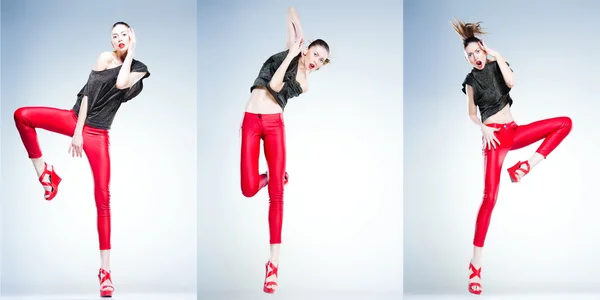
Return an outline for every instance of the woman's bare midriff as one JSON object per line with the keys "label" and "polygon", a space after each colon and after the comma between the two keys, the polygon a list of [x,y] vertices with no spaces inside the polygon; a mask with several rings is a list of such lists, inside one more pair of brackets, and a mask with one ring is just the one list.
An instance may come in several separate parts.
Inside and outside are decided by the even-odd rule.
{"label": "woman's bare midriff", "polygon": [[509,123],[514,121],[513,117],[510,110],[510,105],[507,104],[502,110],[490,117],[484,121],[484,124],[504,124]]}
{"label": "woman's bare midriff", "polygon": [[247,103],[245,110],[246,112],[258,114],[273,114],[282,113],[282,109],[275,100],[268,90],[264,87],[256,87],[252,92],[249,100]]}

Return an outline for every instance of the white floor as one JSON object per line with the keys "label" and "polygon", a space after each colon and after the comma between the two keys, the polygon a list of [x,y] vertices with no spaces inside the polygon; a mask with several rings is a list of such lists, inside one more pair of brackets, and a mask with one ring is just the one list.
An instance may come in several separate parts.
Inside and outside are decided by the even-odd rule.
{"label": "white floor", "polygon": [[279,300],[402,300],[402,293],[357,292],[326,292],[322,291],[308,292],[301,292],[285,290],[278,290],[274,295],[263,293],[261,289],[257,291],[241,292],[206,292],[200,291],[198,294],[198,300],[259,300],[263,299],[272,300],[276,299]]}
{"label": "white floor", "polygon": [[90,300],[103,299],[126,300],[198,300],[196,294],[162,294],[158,293],[154,294],[138,294],[116,293],[113,298],[101,298],[98,294],[66,295],[44,295],[22,296],[4,296],[0,297],[0,300]]}
{"label": "white floor", "polygon": [[468,294],[468,292],[463,295],[404,295],[403,300],[459,300],[466,299],[470,300],[479,299],[495,299],[502,300],[506,299],[515,300],[592,300],[596,300],[600,299],[600,293],[567,293],[545,294],[527,294],[523,295],[513,294],[500,294],[494,295],[485,294],[479,295],[480,296]]}

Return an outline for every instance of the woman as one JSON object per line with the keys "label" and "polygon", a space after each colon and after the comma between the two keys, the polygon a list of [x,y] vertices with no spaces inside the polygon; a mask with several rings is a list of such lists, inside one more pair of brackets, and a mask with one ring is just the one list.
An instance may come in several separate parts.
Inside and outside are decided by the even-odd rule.
{"label": "woman", "polygon": [[[470,265],[469,292],[480,295],[482,291],[481,280],[481,255],[494,206],[498,195],[501,170],[505,156],[509,151],[522,148],[543,139],[542,143],[528,160],[518,162],[507,170],[512,182],[518,182],[553,151],[571,131],[573,121],[568,117],[559,117],[542,120],[525,125],[517,125],[513,118],[510,108],[513,103],[509,93],[514,85],[514,75],[505,58],[496,51],[490,48],[476,36],[485,34],[479,23],[464,23],[455,19],[452,25],[463,41],[463,47],[466,59],[473,67],[472,71],[465,78],[462,91],[467,95],[469,118],[481,129],[483,136],[483,150],[485,169],[485,180],[483,200],[477,218],[475,231],[473,256]],[[479,108],[481,119],[476,115]]]}
{"label": "woman", "polygon": [[133,29],[126,22],[118,22],[113,25],[111,35],[113,51],[100,54],[90,74],[87,82],[78,94],[75,104],[71,110],[46,107],[21,107],[14,112],[16,126],[29,157],[32,161],[40,182],[45,190],[44,198],[49,201],[56,197],[61,179],[54,167],[45,162],[38,142],[36,130],[38,128],[73,137],[68,152],[74,157],[81,157],[85,153],[90,164],[94,180],[94,192],[97,211],[97,225],[101,262],[98,276],[100,283],[100,293],[102,297],[112,297],[114,289],[110,273],[110,237],[111,231],[109,182],[110,180],[109,131],[115,115],[121,104],[135,98],[143,89],[143,79],[150,76],[146,65],[134,59],[136,40]]}
{"label": "woman", "polygon": [[[267,293],[274,293],[277,285],[283,213],[283,193],[288,177],[285,171],[286,166],[285,133],[283,117],[283,111],[289,99],[297,96],[308,91],[307,75],[329,63],[329,45],[324,41],[319,39],[312,42],[307,48],[303,50],[304,38],[302,27],[295,9],[291,6],[287,13],[287,49],[272,56],[264,63],[251,89],[251,95],[246,107],[242,127],[241,158],[241,188],[244,196],[251,197],[268,184],[268,190],[270,201],[268,218],[270,231],[270,257],[266,265],[266,272],[263,291]],[[261,138],[264,142],[264,150],[269,172],[261,175],[258,169],[260,145]]]}

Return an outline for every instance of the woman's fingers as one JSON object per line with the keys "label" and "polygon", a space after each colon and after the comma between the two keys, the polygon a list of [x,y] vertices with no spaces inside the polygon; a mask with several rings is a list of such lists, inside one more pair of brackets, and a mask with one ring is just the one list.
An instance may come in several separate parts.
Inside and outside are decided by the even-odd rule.
{"label": "woman's fingers", "polygon": [[83,157],[83,146],[81,145],[75,145],[72,143],[69,147],[68,153],[74,158],[75,157]]}

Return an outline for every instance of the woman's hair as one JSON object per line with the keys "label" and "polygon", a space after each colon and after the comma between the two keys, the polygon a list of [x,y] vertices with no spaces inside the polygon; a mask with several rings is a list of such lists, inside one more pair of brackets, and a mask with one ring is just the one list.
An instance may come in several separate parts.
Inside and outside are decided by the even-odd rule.
{"label": "woman's hair", "polygon": [[469,23],[465,23],[461,21],[456,18],[451,22],[451,25],[456,32],[461,38],[463,42],[463,47],[467,47],[471,42],[481,42],[481,40],[476,36],[480,35],[484,35],[487,33],[482,29],[481,24],[483,22]]}
{"label": "woman's hair", "polygon": [[[324,40],[320,39],[316,39],[310,43],[307,49],[308,49],[314,46],[320,46],[324,48],[328,53],[328,54],[330,53],[330,49],[329,46]],[[323,64],[324,65],[326,65],[330,63],[330,61],[328,57]]]}
{"label": "woman's hair", "polygon": [[113,30],[116,26],[121,25],[123,25],[127,27],[128,28],[130,28],[129,24],[125,23],[127,22],[120,21],[118,22],[117,22],[112,26]]}

